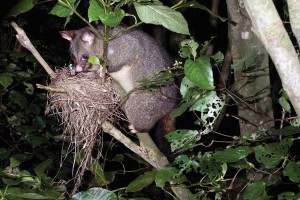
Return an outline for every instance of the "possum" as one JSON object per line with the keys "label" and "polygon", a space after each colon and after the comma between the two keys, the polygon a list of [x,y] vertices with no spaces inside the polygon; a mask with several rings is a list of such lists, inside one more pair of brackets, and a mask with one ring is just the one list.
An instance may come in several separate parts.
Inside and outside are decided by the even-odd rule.
{"label": "possum", "polygon": [[[155,73],[164,68],[172,65],[172,61],[166,50],[162,47],[149,35],[138,29],[132,29],[125,32],[108,43],[107,56],[107,72],[122,90],[122,92],[129,96],[123,106],[123,109],[129,121],[131,132],[148,132],[159,122],[168,121],[170,112],[177,106],[178,100],[178,87],[171,81],[152,91],[141,89],[136,90],[143,78],[148,78]],[[93,71],[99,71],[99,66],[88,63],[88,57],[95,56],[103,60],[103,40],[94,33],[91,28],[87,27],[78,30],[68,30],[60,32],[61,36],[70,42],[70,50],[71,58],[74,64],[76,72]],[[115,35],[127,27],[123,25],[118,26],[110,29],[110,36]],[[104,26],[99,26],[98,30],[102,35],[104,31]],[[173,130],[165,125],[159,126],[168,130]]]}

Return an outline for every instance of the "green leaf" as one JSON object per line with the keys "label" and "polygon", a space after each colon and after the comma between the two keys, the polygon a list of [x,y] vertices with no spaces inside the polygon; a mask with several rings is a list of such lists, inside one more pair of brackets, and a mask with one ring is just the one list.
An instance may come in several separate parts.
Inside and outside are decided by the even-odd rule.
{"label": "green leaf", "polygon": [[269,199],[266,192],[266,186],[267,184],[263,181],[258,181],[260,182],[255,182],[251,184],[249,184],[243,194],[243,199],[247,200],[260,199]]}
{"label": "green leaf", "polygon": [[6,148],[0,148],[0,161],[7,159],[10,154],[10,151]]}
{"label": "green leaf", "polygon": [[73,12],[71,8],[74,8],[74,5],[76,0],[60,0],[60,2],[59,0],[55,6],[54,6],[50,12],[50,14],[55,15],[59,17],[67,17],[73,14]]}
{"label": "green leaf", "polygon": [[231,148],[226,149],[223,151],[218,151],[214,153],[214,157],[217,161],[222,162],[235,162],[240,160],[246,157],[250,154],[250,148],[247,146],[243,147]]}
{"label": "green leaf", "polygon": [[23,161],[26,159],[26,155],[22,154],[15,154],[11,156],[10,159],[10,167],[14,168],[15,167],[19,166],[22,162]]}
{"label": "green leaf", "polygon": [[170,115],[171,117],[175,118],[182,115],[188,108],[194,104],[194,103],[192,100],[191,102],[187,102],[183,103],[177,108],[173,111],[172,112]]}
{"label": "green leaf", "polygon": [[[54,200],[54,199],[58,200],[61,199],[61,198],[63,194],[61,193],[66,192],[66,188],[64,186],[64,189],[60,188],[59,189],[54,185],[50,187],[52,188],[50,189],[44,189],[41,191],[39,191],[39,195],[40,194],[44,196],[48,197],[48,199]],[[60,191],[61,190],[63,191]]]}
{"label": "green leaf", "polygon": [[296,183],[300,183],[300,161],[296,162],[289,162],[285,168],[283,172],[284,177],[285,176],[288,176],[291,181]]}
{"label": "green leaf", "polygon": [[26,97],[22,94],[19,92],[15,90],[12,90],[10,93],[9,98],[11,101],[18,105],[22,108],[27,108],[27,106],[28,102]]}
{"label": "green leaf", "polygon": [[141,190],[151,184],[155,180],[155,176],[157,171],[149,171],[147,172],[146,172],[142,175],[141,175],[131,182],[127,187],[127,192],[136,192]]}
{"label": "green leaf", "polygon": [[90,170],[93,174],[95,177],[95,179],[98,185],[102,186],[109,183],[106,181],[106,177],[105,177],[103,169],[99,163],[94,161],[91,163]]}
{"label": "green leaf", "polygon": [[250,167],[249,163],[245,162],[247,161],[242,160],[232,163],[230,163],[230,166],[237,169],[249,169]]}
{"label": "green leaf", "polygon": [[188,35],[190,35],[187,22],[184,18],[181,13],[163,5],[143,5],[136,2],[134,2],[134,6],[141,21],[145,23],[153,24],[157,25],[161,25],[170,30],[177,33]]}
{"label": "green leaf", "polygon": [[218,117],[221,112],[222,109],[225,104],[224,97],[222,98],[218,97],[216,93],[216,91],[208,91],[203,95],[190,107],[190,111],[197,111],[201,112],[200,119],[198,119],[195,123],[199,125],[204,126],[206,130],[200,134],[206,134],[212,130],[214,126],[215,121]]}
{"label": "green leaf", "polygon": [[284,192],[278,195],[278,200],[296,200],[297,199],[295,193],[293,192]]}
{"label": "green leaf", "polygon": [[198,8],[206,11],[214,17],[220,18],[219,19],[223,22],[224,22],[228,19],[223,17],[222,17],[216,13],[215,13],[209,9],[205,6],[201,4],[196,1],[189,1],[189,2],[181,6],[181,7],[190,8]]}
{"label": "green leaf", "polygon": [[97,20],[101,20],[102,23],[111,27],[112,27],[116,26],[120,24],[122,20],[126,15],[125,11],[123,9],[117,8],[113,11],[106,11],[101,3],[101,1],[93,0],[91,0],[89,9],[88,10],[88,14],[89,22],[95,21]]}
{"label": "green leaf", "polygon": [[291,112],[291,108],[290,104],[287,99],[282,96],[278,99],[278,101],[280,105],[286,112],[290,113]]}
{"label": "green leaf", "polygon": [[196,58],[197,54],[197,50],[199,46],[199,44],[192,39],[187,39],[183,40],[180,44],[180,55],[182,58],[186,58],[188,57],[189,59],[192,54],[194,61]]}
{"label": "green leaf", "polygon": [[13,16],[16,16],[20,14],[28,11],[32,9],[34,6],[33,0],[19,0],[17,4],[13,7],[5,17],[6,18]]}
{"label": "green leaf", "polygon": [[224,54],[220,51],[218,51],[218,52],[211,56],[211,57],[215,62],[216,65],[220,65],[223,61],[224,59]]}
{"label": "green leaf", "polygon": [[178,183],[182,183],[187,180],[185,176],[178,176],[179,170],[175,168],[170,167],[168,168],[163,168],[158,171],[157,172],[155,176],[155,182],[157,186],[162,188],[164,187],[166,182],[169,182],[173,184]]}
{"label": "green leaf", "polygon": [[105,11],[102,4],[101,5],[100,1],[95,0],[91,0],[90,3],[89,9],[88,10],[88,14],[89,22],[96,21],[96,20],[100,20],[105,17]]}
{"label": "green leaf", "polygon": [[77,193],[76,194],[72,196],[72,200],[94,200],[98,199],[105,200],[118,200],[117,195],[115,194],[111,191],[101,188],[91,188],[86,191]]}
{"label": "green leaf", "polygon": [[37,116],[33,121],[34,125],[38,127],[40,129],[42,129],[46,127],[46,123],[45,118],[41,116]]}
{"label": "green leaf", "polygon": [[20,179],[16,179],[2,178],[2,181],[5,185],[9,186],[13,186],[21,184],[20,183]]}
{"label": "green leaf", "polygon": [[298,118],[293,118],[295,119],[291,120],[290,124],[295,127],[300,127],[300,117],[296,117]]}
{"label": "green leaf", "polygon": [[180,170],[179,174],[181,175],[184,172],[191,172],[192,168],[196,173],[197,171],[197,170],[200,166],[199,162],[198,162],[195,160],[191,158],[186,155],[179,155],[175,160],[174,162],[179,165]]}
{"label": "green leaf", "polygon": [[13,83],[13,79],[11,75],[7,73],[1,73],[0,76],[0,83],[5,89]]}
{"label": "green leaf", "polygon": [[210,153],[206,152],[204,155],[199,157],[199,163],[200,165],[199,170],[202,175],[206,175],[209,179],[209,180],[213,180],[223,175],[222,170],[222,165],[221,163],[216,161]]}
{"label": "green leaf", "polygon": [[184,65],[184,72],[187,78],[200,88],[207,90],[212,90],[216,87],[214,87],[214,82],[212,69],[209,57],[207,56],[202,56],[200,57],[194,61],[190,59],[186,60],[185,64]]}
{"label": "green leaf", "polygon": [[92,64],[95,64],[100,65],[100,59],[96,56],[91,56],[90,58],[89,56],[88,62]]}
{"label": "green leaf", "polygon": [[40,179],[41,181],[45,176],[46,178],[45,170],[52,164],[53,160],[54,159],[48,159],[44,161],[37,165],[34,169],[34,170],[36,174]]}
{"label": "green leaf", "polygon": [[280,129],[274,130],[272,130],[268,132],[270,134],[268,135],[275,136],[289,136],[297,134],[300,132],[300,127],[286,126]]}
{"label": "green leaf", "polygon": [[24,193],[22,194],[16,195],[16,196],[26,199],[33,199],[31,200],[36,199],[48,199],[48,197],[38,194],[34,193]]}
{"label": "green leaf", "polygon": [[261,146],[256,146],[254,149],[255,156],[257,161],[260,163],[264,164],[266,168],[270,169],[274,167],[280,163],[287,155],[289,150],[289,148],[292,144],[292,140],[289,138],[287,138],[282,141],[283,142],[278,143],[274,143],[263,145],[265,146],[259,145]]}
{"label": "green leaf", "polygon": [[114,27],[120,24],[123,19],[126,15],[125,11],[122,9],[117,9],[114,11],[112,11],[107,14],[107,17],[106,17],[102,19],[101,20],[102,23],[107,25],[111,27]]}
{"label": "green leaf", "polygon": [[180,87],[180,92],[183,97],[185,97],[185,96],[189,90],[195,86],[196,85],[185,76],[182,81]]}
{"label": "green leaf", "polygon": [[184,148],[192,147],[195,143],[201,139],[201,134],[199,134],[199,132],[195,130],[181,129],[179,130],[178,130],[171,132],[165,136],[165,137],[169,143],[170,141],[171,150],[172,152],[179,149]]}
{"label": "green leaf", "polygon": [[32,84],[30,83],[23,82],[23,83],[26,87],[26,89],[25,89],[27,94],[32,95],[34,92],[34,88]]}

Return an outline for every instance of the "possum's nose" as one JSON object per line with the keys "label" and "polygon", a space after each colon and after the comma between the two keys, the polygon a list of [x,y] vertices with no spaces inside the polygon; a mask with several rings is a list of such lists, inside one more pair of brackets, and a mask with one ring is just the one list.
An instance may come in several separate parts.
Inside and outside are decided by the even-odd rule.
{"label": "possum's nose", "polygon": [[79,65],[76,65],[75,67],[75,71],[78,72],[82,72],[83,71],[83,67]]}

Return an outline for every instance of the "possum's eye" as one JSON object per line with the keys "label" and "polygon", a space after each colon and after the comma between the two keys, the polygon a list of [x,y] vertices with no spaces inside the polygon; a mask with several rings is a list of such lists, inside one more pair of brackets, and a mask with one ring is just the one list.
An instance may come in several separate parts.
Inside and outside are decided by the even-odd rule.
{"label": "possum's eye", "polygon": [[89,56],[87,54],[83,54],[81,60],[84,61],[88,60]]}

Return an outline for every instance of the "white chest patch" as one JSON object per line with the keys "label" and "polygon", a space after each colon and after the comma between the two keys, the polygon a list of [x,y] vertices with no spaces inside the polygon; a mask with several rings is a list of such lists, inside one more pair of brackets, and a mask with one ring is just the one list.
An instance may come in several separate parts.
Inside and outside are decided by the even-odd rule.
{"label": "white chest patch", "polygon": [[120,70],[116,72],[110,73],[110,76],[117,82],[118,82],[121,87],[127,92],[132,91],[130,90],[134,89],[134,83],[132,82],[132,78],[130,72],[131,66],[123,66]]}

